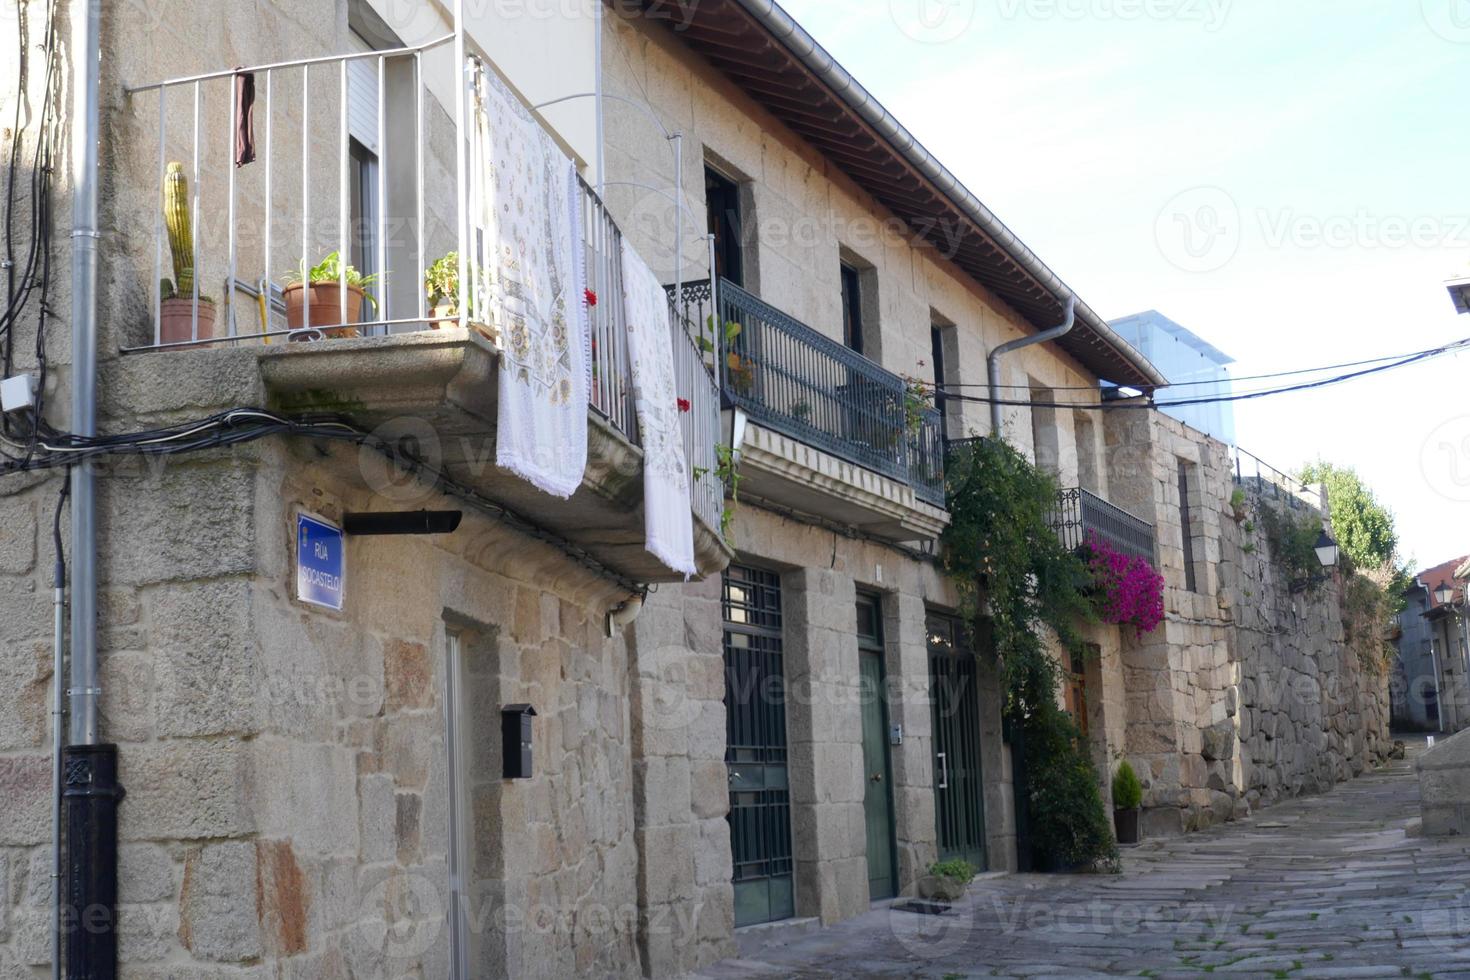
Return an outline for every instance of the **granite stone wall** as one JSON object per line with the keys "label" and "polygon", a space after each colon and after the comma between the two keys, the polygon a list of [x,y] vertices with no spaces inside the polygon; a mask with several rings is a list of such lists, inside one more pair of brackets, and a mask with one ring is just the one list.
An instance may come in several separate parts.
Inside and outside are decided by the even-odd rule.
{"label": "granite stone wall", "polygon": [[[1320,521],[1315,497],[1297,495],[1252,480],[1237,486],[1226,446],[1158,412],[1108,412],[1106,427],[1113,501],[1156,524],[1159,568],[1165,578],[1166,621],[1153,633],[1141,637],[1125,632],[1122,661],[1127,703],[1126,754],[1145,781],[1145,830],[1152,834],[1176,834],[1242,816],[1282,798],[1321,791],[1378,763],[1388,753],[1388,681],[1344,643],[1338,584],[1331,579],[1302,588],[1283,569],[1261,527],[1260,509],[1270,507]],[[1231,498],[1238,487],[1244,496],[1238,509]],[[1193,567],[1186,570],[1186,534]]]}

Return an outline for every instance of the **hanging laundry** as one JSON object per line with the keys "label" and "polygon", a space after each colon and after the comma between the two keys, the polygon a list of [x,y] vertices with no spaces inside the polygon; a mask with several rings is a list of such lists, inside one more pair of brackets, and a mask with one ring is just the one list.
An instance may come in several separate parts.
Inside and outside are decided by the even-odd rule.
{"label": "hanging laundry", "polygon": [[497,76],[482,69],[475,80],[475,143],[472,163],[470,287],[470,317],[495,333],[501,346],[497,430],[497,463],[553,496],[567,498],[580,487],[586,465],[590,343],[586,304],[581,207],[574,165]]}
{"label": "hanging laundry", "polygon": [[234,163],[237,168],[253,162],[256,158],[253,112],[255,99],[255,77],[253,72],[239,72],[234,77],[234,90],[236,129],[234,141]]}
{"label": "hanging laundry", "polygon": [[690,474],[687,463],[680,415],[687,403],[678,398],[671,338],[671,312],[668,292],[633,248],[624,239],[621,256],[631,375],[644,456],[644,497],[646,549],[672,569],[688,577],[697,573],[694,556]]}

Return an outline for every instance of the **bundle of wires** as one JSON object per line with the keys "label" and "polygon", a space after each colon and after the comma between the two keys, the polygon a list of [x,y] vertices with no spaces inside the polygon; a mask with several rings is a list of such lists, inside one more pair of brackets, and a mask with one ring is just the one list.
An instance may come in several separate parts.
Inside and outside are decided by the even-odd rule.
{"label": "bundle of wires", "polygon": [[[17,337],[23,314],[33,305],[37,312],[35,331],[35,362],[39,379],[37,403],[29,418],[0,417],[0,459],[7,463],[32,456],[42,432],[47,371],[46,340],[48,320],[55,317],[48,304],[51,281],[52,237],[51,185],[58,120],[56,104],[61,96],[58,62],[55,0],[48,0],[41,47],[44,64],[38,110],[35,114],[34,148],[29,161],[28,187],[23,190],[23,201],[17,197],[17,177],[22,164],[26,133],[31,129],[29,31],[26,3],[18,4],[17,54],[18,88],[16,95],[10,147],[6,164],[4,238],[5,306],[0,315],[0,378],[14,375]],[[16,217],[19,204],[29,208],[28,236],[17,265]]]}

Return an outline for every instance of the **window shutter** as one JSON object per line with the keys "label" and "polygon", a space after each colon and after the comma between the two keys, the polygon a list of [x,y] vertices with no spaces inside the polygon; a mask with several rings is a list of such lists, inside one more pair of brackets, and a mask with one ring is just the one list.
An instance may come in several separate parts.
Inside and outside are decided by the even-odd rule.
{"label": "window shutter", "polygon": [[[361,58],[347,62],[348,84],[348,134],[375,155],[379,154],[378,137],[378,60],[374,58]],[[353,52],[374,50],[361,38],[353,32],[350,36]]]}

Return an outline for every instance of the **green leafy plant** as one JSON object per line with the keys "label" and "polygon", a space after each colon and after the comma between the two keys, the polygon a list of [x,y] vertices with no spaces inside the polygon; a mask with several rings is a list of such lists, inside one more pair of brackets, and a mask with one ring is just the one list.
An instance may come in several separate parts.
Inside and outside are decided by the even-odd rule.
{"label": "green leafy plant", "polygon": [[738,456],[730,446],[718,443],[715,447],[716,459],[715,473],[729,490],[729,501],[722,511],[720,533],[726,542],[733,545],[731,535],[735,513],[738,508],[740,476],[738,468]]}
{"label": "green leafy plant", "polygon": [[1279,507],[1264,504],[1258,508],[1261,527],[1270,551],[1271,561],[1294,583],[1307,583],[1308,588],[1320,587],[1323,568],[1314,549],[1321,530],[1320,520],[1314,512],[1299,514],[1289,506]]}
{"label": "green leafy plant", "polygon": [[1129,762],[1125,760],[1118,766],[1112,780],[1112,792],[1114,808],[1130,810],[1141,806],[1143,790],[1141,782],[1135,771]]}
{"label": "green leafy plant", "polygon": [[424,286],[426,297],[431,308],[441,305],[457,306],[459,288],[457,252],[451,251],[433,262],[425,271]]}
{"label": "green leafy plant", "polygon": [[[338,250],[327,254],[316,266],[306,269],[304,260],[300,268],[288,271],[282,278],[286,285],[299,285],[305,280],[311,284],[332,284],[344,281],[350,287],[354,286],[364,290],[376,281],[376,275],[364,275],[349,264],[343,264]],[[364,298],[374,309],[377,305],[375,298],[370,293],[364,293]]]}
{"label": "green leafy plant", "polygon": [[953,859],[931,864],[928,870],[931,875],[954,879],[966,885],[970,883],[978,873],[978,869],[967,861],[960,859]]}
{"label": "green leafy plant", "polygon": [[905,426],[910,434],[920,433],[926,415],[934,406],[934,386],[920,379],[905,375],[903,403]]}
{"label": "green leafy plant", "polygon": [[1060,678],[1057,662],[1044,644],[1043,634],[1050,630],[1068,652],[1084,651],[1080,625],[1097,619],[1092,600],[1093,580],[1084,561],[1061,544],[1049,520],[1056,501],[1056,484],[1012,447],[999,440],[987,439],[964,444],[951,454],[945,475],[951,523],[944,533],[942,567],[955,584],[964,618],[974,624],[983,604],[1005,685],[1005,712],[1024,745],[1032,843],[1041,862],[1066,868],[1095,862],[1116,866],[1117,850],[1086,741],[1056,702]]}
{"label": "green leafy plant", "polygon": [[1247,513],[1246,504],[1247,499],[1246,494],[1243,488],[1235,487],[1232,492],[1229,503],[1234,519],[1238,522],[1244,519]]}

